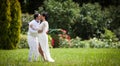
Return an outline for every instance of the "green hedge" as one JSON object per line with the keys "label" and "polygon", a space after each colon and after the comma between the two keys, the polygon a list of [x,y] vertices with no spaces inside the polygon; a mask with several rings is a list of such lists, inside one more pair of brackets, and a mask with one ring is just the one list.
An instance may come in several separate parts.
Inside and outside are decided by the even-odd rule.
{"label": "green hedge", "polygon": [[28,28],[28,24],[32,19],[33,21],[33,15],[27,14],[29,13],[24,13],[24,15],[23,13],[21,19],[22,21],[21,33],[23,34],[27,34]]}
{"label": "green hedge", "polygon": [[4,49],[13,48],[11,46],[11,42],[9,38],[9,35],[10,31],[8,31],[10,26],[11,20],[10,6],[10,1],[8,0],[0,0],[0,49]]}

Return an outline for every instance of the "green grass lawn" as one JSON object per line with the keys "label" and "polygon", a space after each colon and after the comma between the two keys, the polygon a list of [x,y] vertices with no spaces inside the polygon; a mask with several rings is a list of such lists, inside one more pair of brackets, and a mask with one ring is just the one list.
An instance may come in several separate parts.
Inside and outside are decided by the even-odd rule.
{"label": "green grass lawn", "polygon": [[26,49],[22,49],[10,50],[0,50],[0,66],[120,66],[120,49],[89,49],[83,48],[85,49],[79,48],[59,48],[57,49],[51,49],[51,53],[52,57],[56,60],[55,61],[54,63],[44,62],[39,58],[39,61],[37,62],[28,62],[28,51],[30,50]]}

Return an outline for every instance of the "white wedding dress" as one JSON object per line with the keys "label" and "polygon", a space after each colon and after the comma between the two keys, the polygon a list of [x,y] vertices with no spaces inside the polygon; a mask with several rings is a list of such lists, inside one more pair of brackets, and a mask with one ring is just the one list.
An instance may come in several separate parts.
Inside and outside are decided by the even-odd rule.
{"label": "white wedding dress", "polygon": [[43,31],[41,32],[43,33],[39,33],[38,36],[38,42],[39,42],[44,55],[46,61],[47,60],[49,62],[54,62],[54,61],[51,57],[48,43],[48,37],[47,33],[49,28],[48,22],[47,21],[43,21],[40,25],[38,29]]}

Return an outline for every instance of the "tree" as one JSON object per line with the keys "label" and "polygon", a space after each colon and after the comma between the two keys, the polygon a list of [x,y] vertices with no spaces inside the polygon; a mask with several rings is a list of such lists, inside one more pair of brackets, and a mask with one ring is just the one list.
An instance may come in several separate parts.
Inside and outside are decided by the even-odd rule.
{"label": "tree", "polygon": [[0,48],[3,49],[12,49],[16,48],[17,44],[18,43],[20,38],[20,34],[21,20],[21,12],[20,5],[18,1],[19,0],[0,0],[0,9],[1,7],[0,14],[1,14],[0,17],[0,25],[1,23],[0,30],[0,36],[1,34],[0,39]]}
{"label": "tree", "polygon": [[110,26],[109,29],[113,31],[117,36],[119,39],[120,41],[120,6],[116,7],[112,6],[110,6],[108,10],[109,10],[110,13],[108,14],[110,15],[109,18],[111,18]]}
{"label": "tree", "polygon": [[10,26],[11,18],[10,14],[11,16],[10,9],[10,1],[8,0],[0,0],[0,48],[3,49],[7,49],[10,44],[9,34],[8,36],[9,31],[8,31]]}
{"label": "tree", "polygon": [[80,9],[79,10],[79,6],[76,2],[75,4],[72,0],[66,0],[62,2],[61,1],[49,0],[44,2],[44,8],[46,9],[42,10],[40,9],[42,8],[39,8],[39,12],[43,11],[47,11],[49,15],[48,21],[50,25],[50,28],[55,28],[53,29],[60,28],[64,29],[68,31],[71,29],[71,25],[74,24],[75,21],[79,15]]}
{"label": "tree", "polygon": [[103,8],[106,7],[110,6],[111,5],[117,6],[120,5],[120,0],[74,0],[72,1],[76,2],[81,6],[84,4],[82,3],[87,3],[85,4],[90,3],[95,3],[96,2],[100,4]]}
{"label": "tree", "polygon": [[83,6],[81,8],[80,12],[80,16],[77,21],[78,22],[74,24],[73,27],[73,31],[75,35],[75,37],[78,36],[84,39],[88,39],[94,37],[98,37],[99,38],[102,32],[103,34],[104,32],[104,28],[107,28],[107,23],[106,25],[107,19],[105,19],[106,15],[105,17],[103,11],[101,11],[101,6],[97,3],[93,4],[87,3],[89,4],[83,4]]}
{"label": "tree", "polygon": [[17,43],[18,43],[20,39],[20,35],[21,23],[21,15],[20,2],[19,4],[18,0],[10,0],[10,5],[11,9],[10,7],[11,11],[10,9],[11,14],[11,18],[12,18],[9,29],[10,33],[9,34],[9,38],[11,42],[8,44],[12,45],[8,47],[11,49],[16,48],[17,47]]}
{"label": "tree", "polygon": [[[76,2],[75,4],[72,0],[63,0],[65,1],[61,0],[56,1],[58,0],[48,0],[44,2],[43,8],[41,7],[39,8],[39,12],[43,12],[44,11],[48,12],[49,16],[48,19],[49,24],[51,29],[64,29],[68,31],[70,35],[71,31],[70,33],[71,29],[71,24],[72,26],[75,22],[75,21],[79,15],[80,9],[79,10],[79,6]],[[54,47],[58,47],[59,45],[59,39],[58,34],[54,33],[56,34],[50,34],[54,40],[55,42],[55,43]]]}
{"label": "tree", "polygon": [[24,13],[28,12],[27,9],[28,9],[27,5],[28,7],[28,0],[17,0],[20,2],[22,13]]}
{"label": "tree", "polygon": [[42,5],[44,0],[28,0],[27,3],[28,1],[27,5],[27,9],[30,14],[32,13],[33,14],[35,10],[37,10],[39,6],[41,6]]}

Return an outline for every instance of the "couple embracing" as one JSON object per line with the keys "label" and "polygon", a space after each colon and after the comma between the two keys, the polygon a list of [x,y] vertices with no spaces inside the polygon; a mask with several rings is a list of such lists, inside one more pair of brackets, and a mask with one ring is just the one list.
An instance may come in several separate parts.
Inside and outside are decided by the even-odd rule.
{"label": "couple embracing", "polygon": [[34,56],[34,61],[37,61],[38,59],[39,53],[41,55],[44,61],[53,62],[54,62],[54,59],[51,58],[49,47],[48,42],[48,37],[47,33],[49,28],[49,25],[47,21],[48,16],[47,13],[42,13],[41,15],[39,14],[34,14],[34,20],[33,20],[29,23],[28,38],[28,42],[30,50],[29,53],[29,58],[28,59],[31,63],[32,59],[32,56]]}

